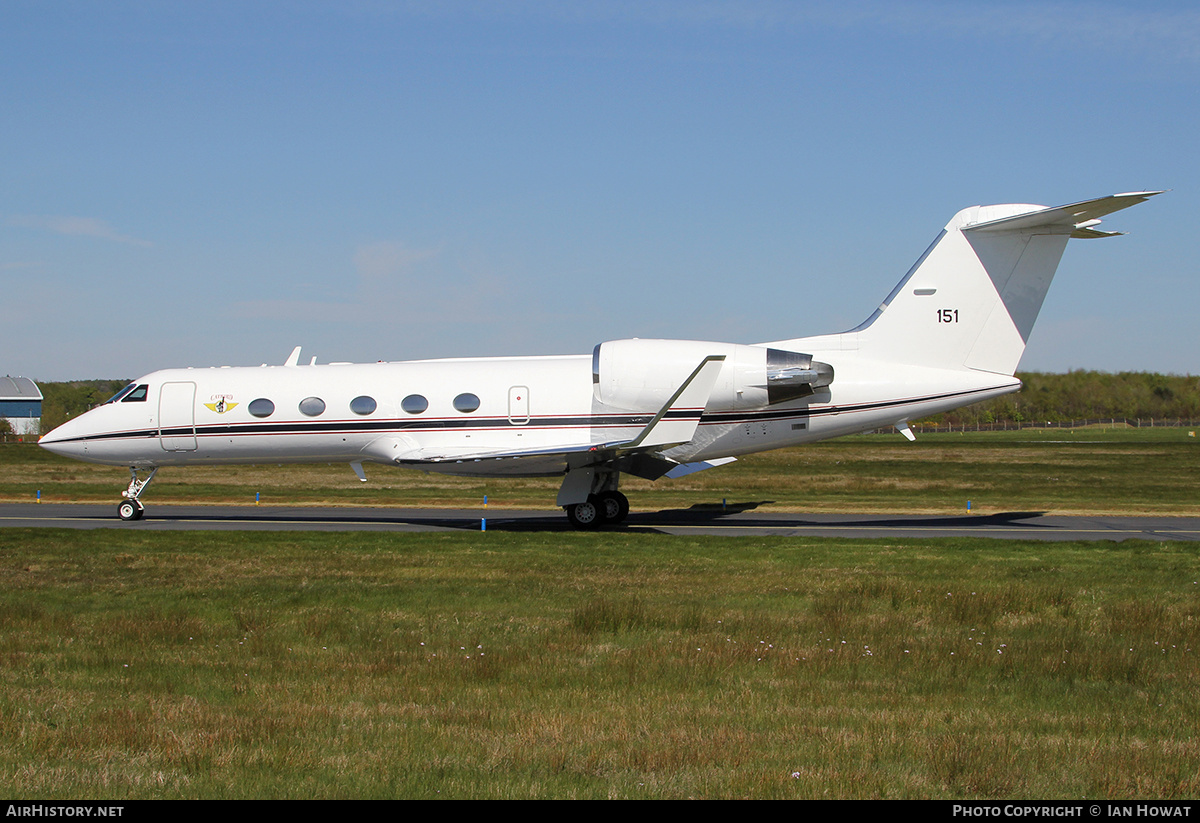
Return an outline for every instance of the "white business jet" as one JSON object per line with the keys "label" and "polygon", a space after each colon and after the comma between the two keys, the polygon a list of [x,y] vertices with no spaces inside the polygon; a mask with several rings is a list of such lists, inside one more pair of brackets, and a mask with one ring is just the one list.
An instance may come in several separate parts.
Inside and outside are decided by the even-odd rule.
{"label": "white business jet", "polygon": [[1123,193],[1055,208],[1014,204],[971,207],[959,212],[865,322],[843,333],[749,345],[681,340],[628,339],[600,343],[589,356],[493,357],[354,364],[302,365],[298,346],[281,366],[162,370],[140,377],[107,402],[45,434],[39,444],[53,452],[92,462],[128,466],[132,477],[117,511],[124,521],[143,517],[142,493],[162,466],[345,461],[363,481],[365,462],[460,475],[563,478],[557,501],[577,528],[619,523],[628,515],[629,501],[618,489],[622,472],[651,480],[676,477],[732,461],[736,456],[891,426],[912,441],[909,421],[1017,391],[1022,384],[1013,376],[1068,239],[1114,236],[1095,228],[1101,218],[1162,192]]}

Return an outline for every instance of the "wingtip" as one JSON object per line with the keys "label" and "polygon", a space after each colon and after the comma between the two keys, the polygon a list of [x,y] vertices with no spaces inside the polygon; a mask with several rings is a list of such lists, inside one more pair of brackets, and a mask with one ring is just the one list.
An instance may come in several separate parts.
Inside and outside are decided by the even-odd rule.
{"label": "wingtip", "polygon": [[1145,199],[1171,191],[1172,190],[1152,190],[1118,193],[1111,196],[1115,198],[1138,197]]}

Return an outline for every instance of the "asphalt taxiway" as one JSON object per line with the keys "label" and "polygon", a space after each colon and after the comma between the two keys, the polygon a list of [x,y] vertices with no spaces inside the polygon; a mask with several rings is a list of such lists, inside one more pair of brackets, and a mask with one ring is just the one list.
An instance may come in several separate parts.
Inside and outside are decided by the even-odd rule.
{"label": "asphalt taxiway", "polygon": [[[701,534],[734,536],[761,535],[879,538],[982,537],[1027,540],[1200,540],[1200,517],[1137,516],[1064,516],[1033,512],[945,515],[861,514],[817,514],[759,511],[755,502],[724,506],[698,506],[686,509],[631,513],[627,521],[612,530],[689,535]],[[118,520],[114,504],[0,504],[0,527],[155,530],[357,531],[468,531],[551,532],[572,530],[561,510],[359,508],[355,507],[203,506],[149,505],[143,520],[132,522]]]}

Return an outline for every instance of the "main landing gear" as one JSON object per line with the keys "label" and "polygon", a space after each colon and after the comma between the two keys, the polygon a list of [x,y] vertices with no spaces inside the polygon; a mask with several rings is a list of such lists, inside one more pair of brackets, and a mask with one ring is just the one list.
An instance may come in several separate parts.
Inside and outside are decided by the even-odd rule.
{"label": "main landing gear", "polygon": [[121,494],[125,498],[118,506],[118,516],[125,521],[134,521],[142,519],[144,515],[144,506],[139,499],[140,495],[153,479],[159,467],[153,468],[144,480],[138,477],[138,471],[136,467],[130,467],[131,480],[127,489]]}
{"label": "main landing gear", "polygon": [[629,511],[629,502],[626,496],[618,491],[610,490],[590,495],[585,502],[564,506],[569,520],[574,527],[581,529],[591,529],[606,525],[615,525],[625,520]]}

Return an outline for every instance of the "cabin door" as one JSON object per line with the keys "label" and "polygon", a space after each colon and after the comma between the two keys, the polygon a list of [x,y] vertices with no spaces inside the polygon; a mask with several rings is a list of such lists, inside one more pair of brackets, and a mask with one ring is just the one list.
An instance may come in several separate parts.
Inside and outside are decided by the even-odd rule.
{"label": "cabin door", "polygon": [[195,382],[169,382],[162,385],[160,393],[158,421],[160,444],[165,451],[193,451],[197,449],[197,443],[194,418],[195,412]]}

